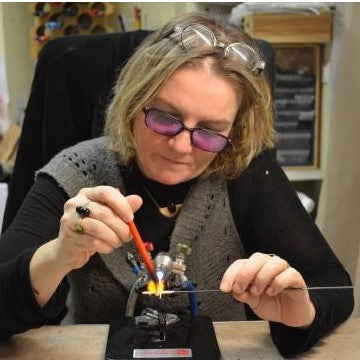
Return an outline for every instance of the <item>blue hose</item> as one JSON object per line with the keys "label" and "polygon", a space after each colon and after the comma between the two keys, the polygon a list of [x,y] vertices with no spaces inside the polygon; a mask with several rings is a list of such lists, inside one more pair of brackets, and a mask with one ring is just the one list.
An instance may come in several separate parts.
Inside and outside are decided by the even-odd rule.
{"label": "blue hose", "polygon": [[[198,316],[199,314],[199,308],[198,303],[199,305],[198,299],[197,292],[189,292],[188,294],[190,309],[190,314],[193,316]],[[195,286],[194,285],[192,282],[185,282],[184,284],[186,290],[193,291],[195,290]]]}

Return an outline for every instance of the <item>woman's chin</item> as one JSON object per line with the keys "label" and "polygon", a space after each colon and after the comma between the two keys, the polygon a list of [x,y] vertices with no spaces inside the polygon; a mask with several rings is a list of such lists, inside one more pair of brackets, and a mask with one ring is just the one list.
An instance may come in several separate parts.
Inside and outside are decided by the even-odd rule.
{"label": "woman's chin", "polygon": [[176,185],[190,180],[195,177],[193,176],[187,175],[187,176],[183,174],[177,174],[165,172],[164,173],[160,172],[158,172],[151,177],[151,179],[157,182],[161,183],[165,185]]}

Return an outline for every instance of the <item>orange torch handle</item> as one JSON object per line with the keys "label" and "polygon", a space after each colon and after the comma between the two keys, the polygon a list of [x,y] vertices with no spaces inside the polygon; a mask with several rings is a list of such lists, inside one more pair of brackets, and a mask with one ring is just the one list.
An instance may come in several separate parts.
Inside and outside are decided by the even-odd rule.
{"label": "orange torch handle", "polygon": [[155,268],[153,263],[147,251],[139,233],[134,222],[135,221],[132,221],[128,223],[132,237],[133,237],[136,247],[145,264],[150,276],[154,282],[158,282],[155,274]]}

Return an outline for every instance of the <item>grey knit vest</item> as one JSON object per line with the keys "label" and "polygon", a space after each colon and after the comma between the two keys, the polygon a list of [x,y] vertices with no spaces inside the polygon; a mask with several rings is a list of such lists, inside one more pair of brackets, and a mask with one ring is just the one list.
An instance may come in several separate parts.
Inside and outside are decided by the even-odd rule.
{"label": "grey knit vest", "polygon": [[[197,289],[217,289],[225,271],[233,261],[243,257],[243,248],[234,223],[229,203],[226,182],[218,179],[208,178],[197,182],[185,200],[183,208],[177,219],[176,224],[170,239],[170,254],[173,255],[177,243],[188,244],[193,250],[186,260],[187,268],[185,273],[190,281],[197,282]],[[124,316],[125,309],[130,289],[137,278],[125,260],[127,251],[136,254],[136,249],[132,241],[108,255],[96,254],[80,269],[72,271],[69,275],[72,288],[74,311],[74,322],[79,323],[107,323],[119,316]],[[119,188],[124,195],[126,191],[121,174],[114,154],[107,150],[105,137],[102,137],[80,143],[61,152],[36,173],[45,173],[53,177],[70,198],[75,196],[81,188],[107,185]],[[216,293],[199,293],[200,313],[210,315],[214,321],[237,320],[245,320],[244,306],[234,300],[231,294]],[[186,294],[163,297],[160,301],[154,296],[139,296],[138,305],[158,307],[165,311],[183,311],[189,304]]]}

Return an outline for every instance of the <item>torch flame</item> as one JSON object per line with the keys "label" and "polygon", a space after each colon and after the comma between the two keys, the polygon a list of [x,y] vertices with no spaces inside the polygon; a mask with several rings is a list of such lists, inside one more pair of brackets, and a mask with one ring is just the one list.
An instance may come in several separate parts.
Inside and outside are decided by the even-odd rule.
{"label": "torch flame", "polygon": [[164,291],[165,287],[164,281],[160,280],[157,282],[155,282],[151,280],[151,281],[148,282],[147,286],[147,290],[150,295],[154,295],[159,296],[160,299],[163,291]]}

